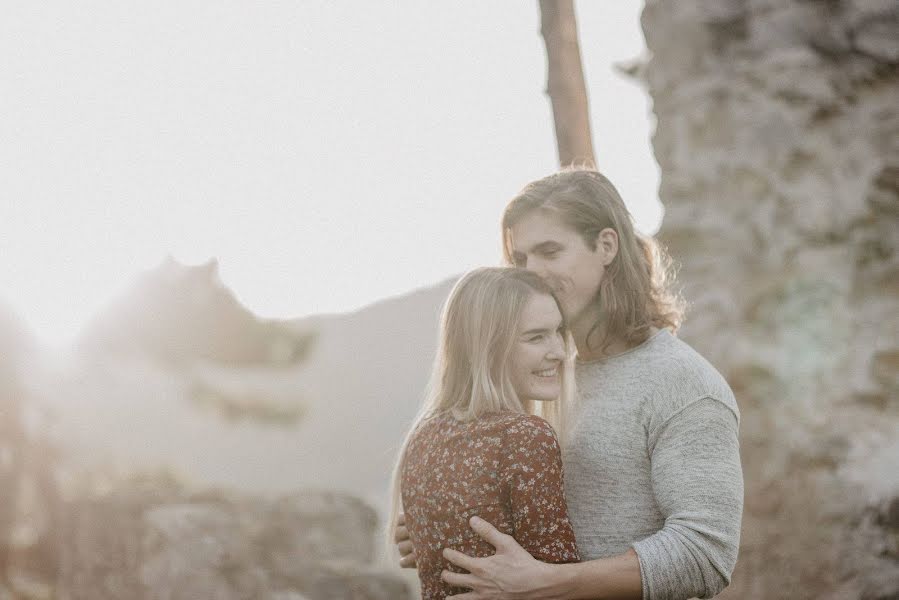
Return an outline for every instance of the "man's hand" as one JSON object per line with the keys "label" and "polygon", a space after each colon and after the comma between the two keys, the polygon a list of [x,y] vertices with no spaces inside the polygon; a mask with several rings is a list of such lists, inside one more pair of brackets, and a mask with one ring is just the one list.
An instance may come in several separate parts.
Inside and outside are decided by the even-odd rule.
{"label": "man's hand", "polygon": [[415,568],[417,567],[415,550],[405,524],[405,515],[401,512],[398,516],[398,521],[394,533],[395,539],[400,556],[399,567],[406,568]]}
{"label": "man's hand", "polygon": [[547,588],[551,580],[552,567],[535,559],[510,536],[502,533],[485,521],[477,517],[472,517],[469,522],[473,530],[486,541],[496,548],[496,552],[492,557],[474,558],[449,548],[443,549],[443,557],[455,565],[469,571],[468,575],[443,570],[441,577],[445,582],[458,587],[469,588],[471,591],[452,597],[461,600],[522,600],[534,598],[551,598]]}

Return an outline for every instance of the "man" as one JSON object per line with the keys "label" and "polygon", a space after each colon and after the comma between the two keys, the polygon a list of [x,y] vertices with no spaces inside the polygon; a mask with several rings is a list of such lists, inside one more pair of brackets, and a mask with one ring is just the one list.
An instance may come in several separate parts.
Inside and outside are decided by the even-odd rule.
{"label": "man", "polygon": [[[669,600],[714,596],[728,585],[737,557],[743,501],[743,484],[738,441],[739,413],[730,388],[714,368],[686,344],[672,335],[681,322],[682,306],[670,289],[666,259],[653,240],[639,236],[617,191],[605,177],[594,171],[567,171],[533,182],[508,204],[503,219],[504,254],[509,262],[540,274],[556,292],[578,349],[576,373],[579,402],[563,452],[566,494],[569,512],[583,563],[563,565],[542,564],[531,557],[511,538],[480,519],[472,518],[472,529],[497,548],[494,557],[472,558],[447,548],[443,557],[469,573],[443,572],[445,582],[472,590],[456,597],[462,600],[597,598]],[[414,549],[403,526],[396,530],[403,566],[414,566]]]}

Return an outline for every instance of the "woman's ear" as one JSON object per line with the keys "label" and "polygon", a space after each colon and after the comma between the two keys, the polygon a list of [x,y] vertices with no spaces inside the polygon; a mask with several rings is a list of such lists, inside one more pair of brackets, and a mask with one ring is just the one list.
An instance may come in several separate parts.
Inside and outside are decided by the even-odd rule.
{"label": "woman's ear", "polygon": [[596,247],[596,252],[600,253],[603,266],[608,266],[617,255],[618,249],[618,234],[613,228],[605,228],[598,233],[595,241]]}

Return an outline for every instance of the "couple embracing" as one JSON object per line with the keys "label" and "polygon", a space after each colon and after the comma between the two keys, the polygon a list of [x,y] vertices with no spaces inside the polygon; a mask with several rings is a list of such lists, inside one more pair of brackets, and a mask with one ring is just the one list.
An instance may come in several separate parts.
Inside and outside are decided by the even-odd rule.
{"label": "couple embracing", "polygon": [[635,233],[632,219],[614,186],[597,171],[563,171],[527,185],[508,205],[501,220],[505,259],[511,267],[476,269],[458,280],[443,310],[438,352],[425,404],[406,438],[395,469],[388,535],[400,551],[402,566],[418,568],[423,600],[454,596],[464,600],[607,598],[665,600],[712,597],[727,586],[737,558],[743,501],[743,483],[738,440],[739,411],[726,381],[703,357],[674,335],[682,319],[682,304],[672,289],[667,257],[652,239]]}

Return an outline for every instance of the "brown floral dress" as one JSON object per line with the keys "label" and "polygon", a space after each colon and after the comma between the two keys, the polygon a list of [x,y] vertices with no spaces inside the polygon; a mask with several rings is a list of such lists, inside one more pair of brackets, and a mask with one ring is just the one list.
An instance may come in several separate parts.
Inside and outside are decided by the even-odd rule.
{"label": "brown floral dress", "polygon": [[488,521],[501,531],[514,537],[521,546],[539,560],[552,563],[577,562],[579,558],[564,496],[560,447],[552,427],[540,417],[515,413],[494,413],[468,423],[461,423],[449,416],[434,417],[420,425],[407,446],[401,474],[402,499],[408,530],[416,551],[423,600],[441,599],[465,591],[448,585],[440,579],[442,569],[463,572],[442,558],[442,549],[449,547],[473,556],[491,556],[495,549],[469,529],[468,518],[476,515]]}

